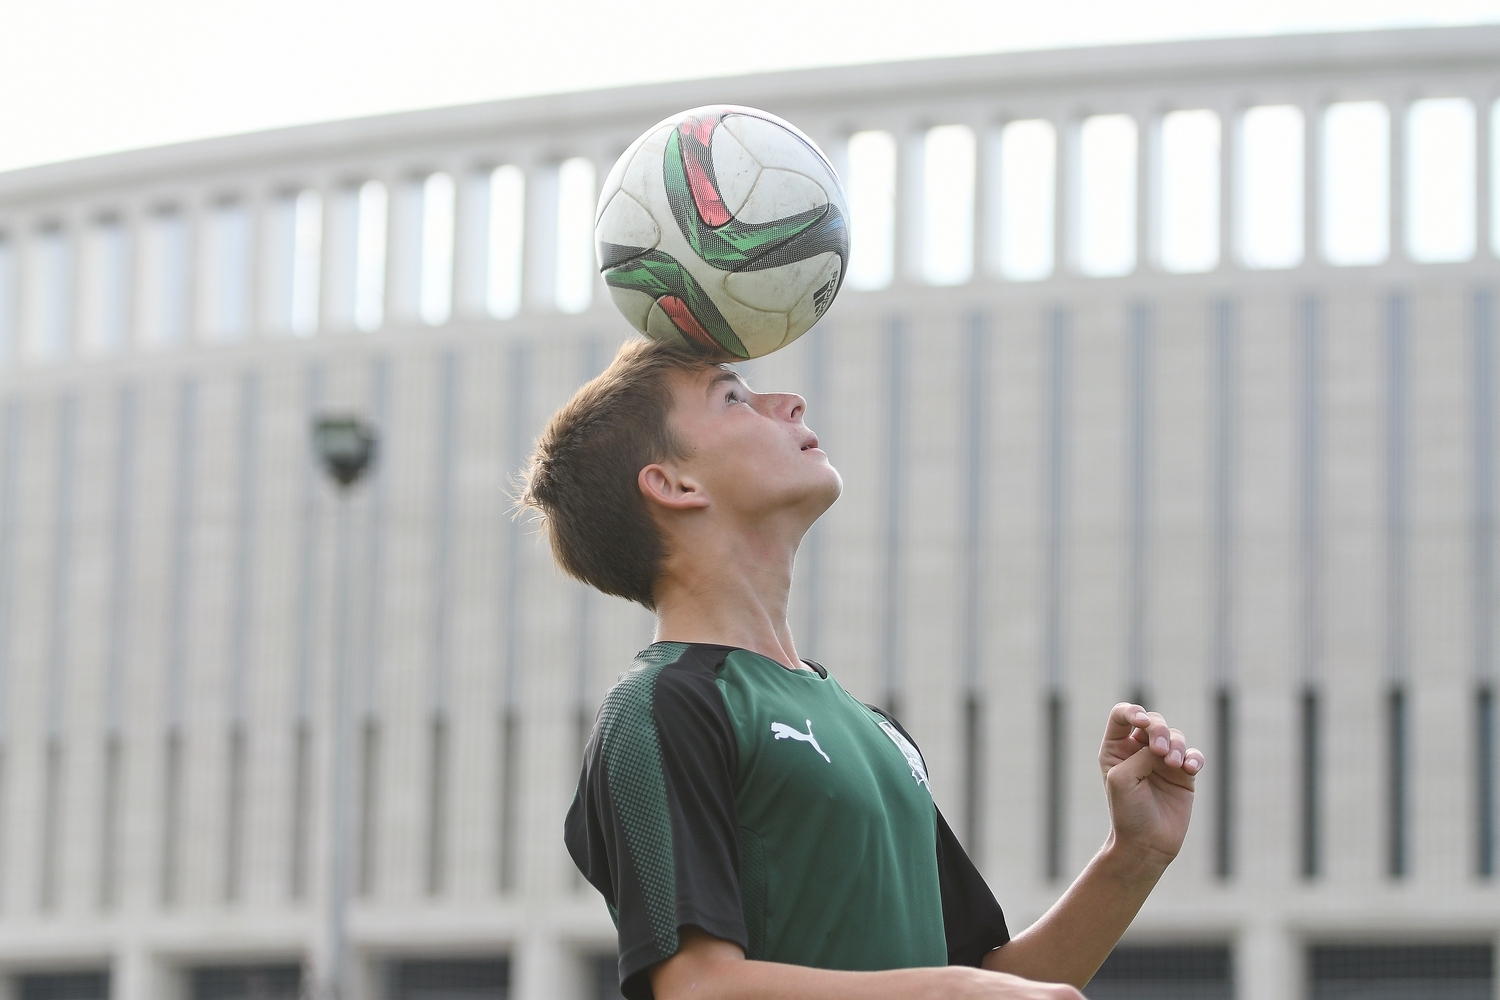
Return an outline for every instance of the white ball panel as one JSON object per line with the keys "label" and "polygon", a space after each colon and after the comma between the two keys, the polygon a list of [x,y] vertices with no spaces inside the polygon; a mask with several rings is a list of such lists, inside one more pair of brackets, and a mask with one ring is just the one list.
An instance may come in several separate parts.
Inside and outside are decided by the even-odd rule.
{"label": "white ball panel", "polygon": [[603,213],[611,198],[623,185],[627,169],[640,149],[653,135],[654,130],[643,134],[633,141],[616,161],[602,184],[596,210],[596,221],[602,217]]}
{"label": "white ball panel", "polygon": [[771,120],[758,114],[732,114],[725,117],[720,127],[729,131],[763,167],[785,169],[807,174],[828,187],[836,187],[836,179],[831,166],[816,145],[787,123]]}
{"label": "white ball panel", "polygon": [[663,199],[665,191],[662,175],[662,165],[667,139],[673,127],[667,124],[654,130],[638,143],[623,173],[621,187],[644,205],[659,222],[671,219],[669,206],[663,201],[661,205],[669,210],[664,218],[659,212],[655,197],[658,191]]}
{"label": "white ball panel", "polygon": [[737,215],[751,192],[761,171],[761,166],[727,129],[721,127],[715,130],[711,143],[711,152],[715,176],[723,202],[730,213]]}
{"label": "white ball panel", "polygon": [[655,248],[660,241],[661,230],[648,211],[636,198],[626,191],[619,191],[605,208],[596,225],[597,241],[648,249]]}
{"label": "white ball panel", "polygon": [[[822,269],[812,281],[805,295],[791,310],[788,316],[788,330],[784,343],[791,343],[812,327],[826,311],[838,286],[841,262],[837,255],[832,253],[818,257],[823,263]],[[822,314],[817,308],[820,300],[823,308]]]}
{"label": "white ball panel", "polygon": [[736,216],[745,223],[760,223],[777,221],[798,213],[822,207],[827,204],[827,195],[822,185],[803,174],[781,169],[767,169],[762,171],[752,191]]}
{"label": "white ball panel", "polygon": [[829,253],[768,269],[737,272],[728,275],[725,285],[727,294],[739,302],[755,309],[784,313],[789,312],[804,298],[810,289],[821,283],[820,277],[826,269],[829,257],[837,260],[836,255]]}
{"label": "white ball panel", "polygon": [[609,286],[611,297],[617,307],[629,322],[639,331],[646,332],[648,327],[648,315],[655,305],[655,299],[647,293],[634,290]]}

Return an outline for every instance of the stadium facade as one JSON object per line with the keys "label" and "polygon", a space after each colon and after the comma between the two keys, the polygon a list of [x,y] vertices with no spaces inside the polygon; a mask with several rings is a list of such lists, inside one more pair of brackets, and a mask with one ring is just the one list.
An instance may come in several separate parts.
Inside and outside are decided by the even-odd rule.
{"label": "stadium facade", "polygon": [[[818,329],[747,370],[756,385],[800,390],[847,491],[809,540],[797,572],[798,645],[865,699],[894,707],[923,745],[937,796],[1019,929],[1045,910],[1108,828],[1094,750],[1109,705],[1138,696],[1183,727],[1209,756],[1189,842],[1091,996],[1328,997],[1442,981],[1443,997],[1491,996],[1500,904],[1496,882],[1496,347],[1500,202],[1495,191],[1500,28],[1466,28],[1184,43],[871,65],[530,99],[280,130],[0,174],[0,972],[16,998],[293,997],[321,980],[328,961],[335,665],[349,664],[349,941],[359,997],[604,997],[614,942],[604,905],[573,871],[559,836],[589,724],[605,689],[652,634],[647,614],[561,579],[532,531],[512,518],[506,488],[545,416],[628,335],[590,263],[589,215],[595,183],[642,128],[678,109],[716,101],[765,107],[812,134],[848,176],[857,249],[850,283]],[[380,430],[371,478],[341,499],[314,463],[308,422],[329,412],[363,414]]]}

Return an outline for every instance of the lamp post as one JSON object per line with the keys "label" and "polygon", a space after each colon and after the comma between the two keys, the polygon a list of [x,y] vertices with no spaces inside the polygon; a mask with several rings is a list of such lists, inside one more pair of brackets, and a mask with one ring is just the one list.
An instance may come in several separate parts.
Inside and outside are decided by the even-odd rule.
{"label": "lamp post", "polygon": [[323,967],[317,969],[316,996],[323,1000],[351,1000],[347,948],[347,913],[349,889],[350,745],[352,740],[348,641],[352,492],[375,458],[377,440],[374,428],[356,415],[325,415],[313,420],[312,441],[320,462],[337,487],[338,505],[334,654],[334,682],[329,714],[332,745],[330,776],[331,815],[326,834],[325,951]]}

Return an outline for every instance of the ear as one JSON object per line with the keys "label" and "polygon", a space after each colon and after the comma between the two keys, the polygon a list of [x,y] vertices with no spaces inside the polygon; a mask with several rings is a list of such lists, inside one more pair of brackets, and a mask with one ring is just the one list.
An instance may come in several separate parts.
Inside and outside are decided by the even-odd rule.
{"label": "ear", "polygon": [[669,510],[686,510],[707,508],[710,500],[694,480],[670,464],[654,463],[642,468],[638,475],[638,486],[646,500]]}

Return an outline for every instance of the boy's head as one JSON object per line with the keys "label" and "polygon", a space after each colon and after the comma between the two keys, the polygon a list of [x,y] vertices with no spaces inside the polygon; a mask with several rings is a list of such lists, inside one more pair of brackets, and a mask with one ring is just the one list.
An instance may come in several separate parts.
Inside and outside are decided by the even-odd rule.
{"label": "boy's head", "polygon": [[523,482],[519,501],[539,514],[558,563],[570,575],[601,590],[655,608],[654,588],[678,537],[694,529],[755,531],[766,516],[790,511],[793,522],[810,524],[839,494],[840,481],[801,419],[805,403],[797,395],[752,393],[729,366],[654,340],[627,341],[605,372],[582,387],[550,420],[538,441]]}

